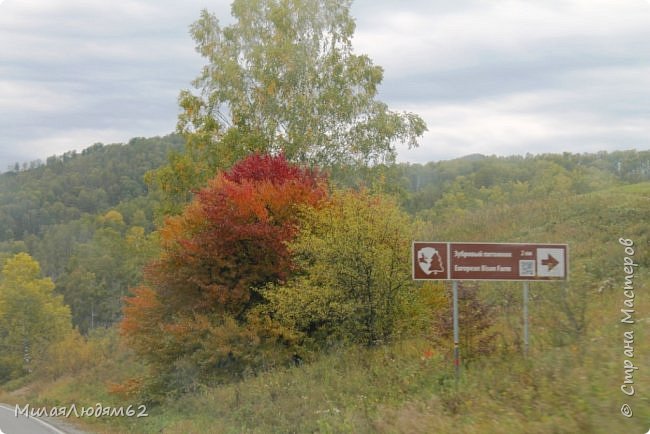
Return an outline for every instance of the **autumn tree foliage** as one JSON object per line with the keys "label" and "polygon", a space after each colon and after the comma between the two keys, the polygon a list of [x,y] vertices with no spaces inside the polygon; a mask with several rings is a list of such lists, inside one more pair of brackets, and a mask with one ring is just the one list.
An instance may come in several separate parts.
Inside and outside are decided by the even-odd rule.
{"label": "autumn tree foliage", "polygon": [[325,179],[316,171],[289,164],[283,155],[276,156],[253,154],[227,171],[219,173],[205,188],[197,192],[193,200],[179,216],[168,217],[160,231],[162,252],[160,257],[145,269],[145,285],[135,289],[132,297],[126,298],[121,332],[133,349],[149,363],[156,382],[165,389],[186,389],[197,383],[216,381],[219,374],[241,373],[246,368],[274,363],[270,355],[279,353],[261,350],[266,345],[272,346],[286,338],[279,329],[276,333],[265,318],[251,314],[253,307],[263,301],[258,289],[268,284],[284,282],[295,268],[286,244],[298,234],[298,216],[302,208],[318,207],[327,194]]}
{"label": "autumn tree foliage", "polygon": [[325,206],[305,213],[300,234],[290,245],[301,271],[283,285],[269,285],[263,294],[269,302],[259,308],[268,310],[277,322],[295,333],[299,341],[305,349],[319,349],[342,344],[356,344],[371,346],[387,343],[402,334],[416,329],[423,313],[419,307],[424,303],[411,278],[410,251],[413,223],[392,198],[362,191],[336,191]]}
{"label": "autumn tree foliage", "polygon": [[64,304],[62,296],[53,294],[54,284],[50,278],[43,278],[39,264],[27,253],[19,253],[5,261],[0,273],[0,382],[19,377],[48,362],[45,355],[50,345],[65,338],[72,330],[69,307]]}
{"label": "autumn tree foliage", "polygon": [[184,153],[174,155],[166,166],[149,174],[149,181],[165,193],[168,211],[177,212],[178,206],[186,203],[188,190],[202,185],[215,169],[225,168],[252,152],[284,152],[290,161],[330,168],[338,166],[368,167],[378,163],[394,163],[396,156],[396,144],[401,142],[413,148],[426,129],[426,123],[415,113],[394,111],[377,98],[384,71],[366,55],[355,53],[352,44],[356,24],[350,13],[351,0],[234,0],[231,5],[232,23],[224,26],[216,16],[204,10],[190,29],[198,52],[207,62],[193,84],[197,91],[183,90],[179,98],[181,113],[178,120],[178,130],[187,140]]}

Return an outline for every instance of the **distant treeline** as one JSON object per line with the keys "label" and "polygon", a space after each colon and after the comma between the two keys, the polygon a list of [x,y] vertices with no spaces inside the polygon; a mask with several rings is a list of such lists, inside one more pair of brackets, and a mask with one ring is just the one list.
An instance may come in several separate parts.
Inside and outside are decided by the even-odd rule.
{"label": "distant treeline", "polygon": [[552,195],[582,194],[622,184],[637,183],[650,179],[650,151],[631,151],[623,151],[576,154],[569,153],[500,157],[476,154],[454,160],[419,164],[400,164],[400,183],[404,192],[404,206],[411,214],[434,209],[439,213],[449,209],[473,209],[489,203],[515,203],[527,200],[543,198]]}
{"label": "distant treeline", "polygon": [[134,138],[126,145],[104,145],[98,143],[78,153],[69,151],[61,156],[48,157],[45,164],[32,164],[33,169],[7,172],[0,175],[0,241],[22,240],[29,235],[41,236],[48,226],[77,219],[84,214],[96,214],[116,206],[122,202],[145,196],[148,189],[143,179],[145,172],[165,164],[169,151],[182,148],[182,139],[177,134],[159,138]]}

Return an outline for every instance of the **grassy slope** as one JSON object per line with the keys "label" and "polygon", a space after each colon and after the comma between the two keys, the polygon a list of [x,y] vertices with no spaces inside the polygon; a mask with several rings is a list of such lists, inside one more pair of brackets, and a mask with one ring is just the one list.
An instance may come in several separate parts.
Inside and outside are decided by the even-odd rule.
{"label": "grassy slope", "polygon": [[[461,382],[454,383],[447,348],[433,348],[433,357],[424,356],[433,345],[422,337],[371,350],[355,348],[328,355],[309,365],[266,373],[231,385],[200,391],[151,410],[148,419],[91,420],[90,430],[100,432],[230,433],[249,432],[369,432],[548,433],[645,433],[650,425],[650,340],[647,331],[650,320],[650,303],[648,278],[650,226],[650,183],[622,187],[578,197],[562,197],[514,206],[487,208],[476,213],[456,216],[453,222],[430,222],[417,237],[445,240],[568,242],[571,250],[570,285],[536,284],[531,287],[531,354],[526,360],[511,345],[464,368]],[[112,361],[47,382],[34,383],[22,396],[4,394],[0,399],[53,405],[69,403],[124,405],[101,390],[108,379],[120,379],[127,356],[118,361]],[[636,244],[635,260],[641,264],[635,281],[637,325],[620,324],[623,301],[623,249],[618,243],[618,237],[632,238]],[[516,341],[517,331],[508,322],[520,312],[497,304],[500,291],[519,293],[519,286],[510,284],[484,284],[480,291],[497,306],[495,329],[504,332],[504,343]],[[634,329],[635,364],[641,368],[633,374],[638,393],[628,398],[619,389],[624,377],[623,331]],[[571,300],[566,309],[570,314],[586,304],[586,331],[579,338],[562,340],[563,345],[554,344],[558,334],[571,333],[571,324],[558,306],[564,299]],[[620,415],[620,406],[626,402],[632,406],[635,415],[629,420]]]}

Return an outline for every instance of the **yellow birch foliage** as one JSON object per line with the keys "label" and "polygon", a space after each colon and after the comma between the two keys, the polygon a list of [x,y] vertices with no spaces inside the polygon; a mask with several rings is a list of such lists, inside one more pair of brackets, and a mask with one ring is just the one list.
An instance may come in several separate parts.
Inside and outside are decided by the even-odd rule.
{"label": "yellow birch foliage", "polygon": [[328,206],[305,211],[302,231],[296,240],[290,244],[290,248],[302,272],[285,284],[269,286],[263,293],[268,302],[264,307],[274,319],[284,326],[301,334],[304,343],[319,346],[353,342],[370,346],[384,343],[416,326],[423,309],[415,309],[416,305],[422,305],[420,298],[422,294],[411,279],[410,256],[412,221],[391,198],[360,191],[335,192]]}
{"label": "yellow birch foliage", "polygon": [[50,278],[42,278],[39,263],[26,253],[19,253],[6,261],[0,279],[0,380],[7,380],[29,372],[40,363],[49,345],[62,339],[72,331],[70,309],[63,301],[63,296],[53,294],[54,284]]}

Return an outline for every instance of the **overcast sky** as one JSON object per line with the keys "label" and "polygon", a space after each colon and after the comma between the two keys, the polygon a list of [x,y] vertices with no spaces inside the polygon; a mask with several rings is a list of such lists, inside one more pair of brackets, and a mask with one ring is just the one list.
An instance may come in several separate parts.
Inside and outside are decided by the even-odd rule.
{"label": "overcast sky", "polygon": [[[399,161],[424,162],[448,159],[474,153],[504,155],[553,152],[590,152],[621,149],[650,149],[650,0],[419,0],[413,1],[357,0],[351,11],[357,22],[354,51],[367,54],[386,71],[379,97],[393,109],[413,111],[423,117],[429,128],[416,150],[399,149]],[[161,0],[0,0],[0,172],[16,161],[27,161],[88,147],[94,143],[126,142],[133,137],[164,135],[174,131],[178,112],[177,97],[180,90],[188,87],[204,63],[195,50],[187,29],[205,7],[225,22],[230,22],[229,1]]]}

